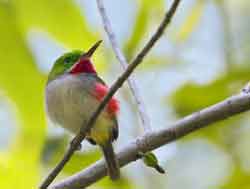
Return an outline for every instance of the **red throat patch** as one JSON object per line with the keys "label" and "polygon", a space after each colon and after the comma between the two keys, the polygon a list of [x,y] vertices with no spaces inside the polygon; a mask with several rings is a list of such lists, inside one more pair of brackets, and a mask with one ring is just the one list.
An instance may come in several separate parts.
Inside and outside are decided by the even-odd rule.
{"label": "red throat patch", "polygon": [[86,73],[96,73],[96,71],[90,60],[91,59],[86,59],[87,58],[83,59],[79,59],[81,60],[75,64],[70,71],[71,74]]}
{"label": "red throat patch", "polygon": [[[109,90],[108,87],[100,83],[97,83],[95,86],[95,94],[97,99],[101,101],[106,95],[107,94]],[[116,115],[118,113],[119,109],[119,102],[113,97],[112,97],[109,102],[107,106],[107,110],[110,115]]]}

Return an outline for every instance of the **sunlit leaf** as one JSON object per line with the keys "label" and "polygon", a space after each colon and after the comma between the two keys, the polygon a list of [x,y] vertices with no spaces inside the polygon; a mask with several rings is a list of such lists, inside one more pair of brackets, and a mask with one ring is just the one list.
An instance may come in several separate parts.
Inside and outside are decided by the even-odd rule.
{"label": "sunlit leaf", "polygon": [[240,186],[241,189],[246,189],[250,188],[250,182],[249,184],[250,174],[248,173],[242,169],[240,164],[236,163],[233,170],[233,173],[226,184],[225,184],[220,188],[234,189],[238,188]]}
{"label": "sunlit leaf", "polygon": [[121,178],[119,180],[114,182],[109,179],[111,178],[106,177],[99,182],[95,184],[97,185],[95,186],[105,189],[118,189],[116,188],[125,189],[134,189],[135,187],[133,182],[127,178],[122,176],[121,174]]}
{"label": "sunlit leaf", "polygon": [[43,109],[43,96],[44,78],[37,69],[34,63],[31,55],[19,31],[15,21],[15,17],[11,8],[8,4],[0,4],[0,25],[5,27],[0,28],[0,56],[1,60],[0,79],[0,88],[9,99],[15,104],[20,122],[18,122],[20,126],[19,131],[14,141],[12,141],[11,150],[8,155],[7,171],[5,175],[7,179],[1,179],[0,188],[15,188],[17,185],[19,189],[29,188],[34,188],[38,181],[39,175],[39,161],[41,148],[43,144],[43,140],[45,131],[45,127]]}
{"label": "sunlit leaf", "polygon": [[63,43],[66,47],[73,48],[87,48],[96,40],[93,33],[90,30],[84,17],[81,16],[80,10],[73,1],[69,0],[52,0],[54,1],[46,0],[38,0],[34,2],[33,0],[13,0],[13,11],[15,11],[17,20],[25,33],[31,29],[38,29],[49,33],[54,38]]}
{"label": "sunlit leaf", "polygon": [[188,38],[193,32],[196,28],[197,26],[200,22],[202,15],[204,11],[205,5],[205,1],[203,0],[196,0],[194,4],[189,13],[185,18],[183,22],[180,27],[180,28],[177,29],[176,36],[174,36],[175,39],[180,42],[186,41]]}
{"label": "sunlit leaf", "polygon": [[224,99],[235,93],[238,93],[244,85],[249,79],[249,69],[236,69],[221,77],[217,79],[213,82],[206,85],[200,85],[192,83],[188,83],[176,91],[172,96],[173,104],[177,113],[181,116],[186,115],[210,105],[211,105]]}
{"label": "sunlit leaf", "polygon": [[[214,81],[206,85],[188,84],[185,85],[179,89],[174,93],[172,97],[173,101],[172,100],[176,113],[181,117],[199,110],[223,100],[230,96],[234,94],[239,93],[242,88],[247,82],[249,79],[249,73],[248,69],[238,69],[226,74]],[[230,136],[232,129],[237,129],[237,125],[241,125],[239,121],[244,117],[240,116],[236,116],[229,119],[216,123],[212,126],[206,128],[193,133],[184,139],[185,140],[194,137],[204,137],[211,140],[210,141],[216,144],[225,149],[227,148],[228,138],[225,138]]]}
{"label": "sunlit leaf", "polygon": [[[152,17],[152,13],[155,12],[161,12],[161,11],[164,6],[164,1],[160,0],[156,0],[153,4],[152,1],[148,0],[139,0],[138,6],[139,6],[136,17],[135,22],[131,27],[132,29],[132,33],[129,39],[126,43],[124,47],[125,53],[129,60],[133,56],[134,52],[138,46],[145,36],[145,32],[146,34],[149,29],[150,31],[149,24],[150,22]],[[163,10],[162,13],[164,13]]]}

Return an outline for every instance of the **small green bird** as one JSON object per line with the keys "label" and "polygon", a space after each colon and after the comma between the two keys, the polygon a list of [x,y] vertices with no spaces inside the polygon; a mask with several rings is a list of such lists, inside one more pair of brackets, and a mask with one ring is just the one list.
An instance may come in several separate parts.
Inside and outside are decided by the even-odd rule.
{"label": "small green bird", "polygon": [[[98,75],[91,61],[91,57],[102,41],[98,41],[85,53],[81,51],[73,51],[65,54],[58,58],[54,64],[52,69],[49,74],[46,89],[46,108],[47,114],[50,120],[75,134],[79,132],[80,128],[86,123],[101,101],[108,92],[108,88],[102,79]],[[109,176],[113,180],[118,179],[120,175],[119,166],[111,143],[118,138],[118,124],[116,116],[119,110],[119,106],[118,102],[115,98],[111,98],[104,111],[101,113],[92,129],[86,135],[87,140],[92,144],[98,144],[101,148],[105,157]]]}

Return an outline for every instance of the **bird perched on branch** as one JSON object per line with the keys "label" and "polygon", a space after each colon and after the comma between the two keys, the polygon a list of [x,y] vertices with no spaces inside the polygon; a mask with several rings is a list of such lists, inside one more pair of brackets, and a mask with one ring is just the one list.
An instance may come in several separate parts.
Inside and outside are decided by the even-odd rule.
{"label": "bird perched on branch", "polygon": [[[52,69],[49,74],[46,89],[46,108],[47,114],[51,121],[59,125],[73,133],[77,134],[82,126],[87,122],[92,114],[96,109],[104,97],[108,92],[108,88],[102,79],[98,76],[93,64],[92,65],[91,57],[102,41],[99,41],[93,45],[86,53],[81,51],[73,51],[65,54],[58,58],[54,64]],[[111,143],[118,138],[118,125],[116,116],[119,109],[118,101],[114,98],[111,99],[104,110],[97,119],[97,121],[86,135],[87,140],[92,144],[96,144],[100,146],[103,152],[106,161],[108,173],[112,180],[118,179],[120,174],[119,170],[119,166]]]}

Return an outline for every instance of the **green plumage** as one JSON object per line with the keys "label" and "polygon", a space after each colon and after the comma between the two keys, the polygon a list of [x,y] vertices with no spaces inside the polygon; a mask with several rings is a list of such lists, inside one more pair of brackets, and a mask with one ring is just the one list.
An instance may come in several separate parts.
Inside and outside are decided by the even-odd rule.
{"label": "green plumage", "polygon": [[79,59],[83,53],[83,51],[77,50],[74,51],[66,53],[57,59],[54,64],[49,74],[48,78],[48,82],[52,81],[53,80],[59,76],[63,74],[73,66]]}

